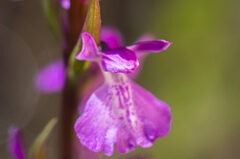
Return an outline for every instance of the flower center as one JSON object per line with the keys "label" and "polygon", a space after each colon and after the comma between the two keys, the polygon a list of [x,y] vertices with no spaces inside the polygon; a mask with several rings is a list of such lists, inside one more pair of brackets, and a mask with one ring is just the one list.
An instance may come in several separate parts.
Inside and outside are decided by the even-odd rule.
{"label": "flower center", "polygon": [[106,42],[102,41],[100,43],[101,51],[105,51],[110,50],[110,48]]}

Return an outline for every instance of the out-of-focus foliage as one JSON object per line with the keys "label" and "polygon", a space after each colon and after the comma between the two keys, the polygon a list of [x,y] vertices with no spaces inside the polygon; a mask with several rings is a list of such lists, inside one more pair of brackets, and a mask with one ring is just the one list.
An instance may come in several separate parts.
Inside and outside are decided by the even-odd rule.
{"label": "out-of-focus foliage", "polygon": [[50,120],[39,135],[38,135],[33,144],[30,150],[29,157],[32,159],[47,159],[46,150],[46,143],[45,143],[52,130],[56,124],[58,119],[54,118]]}
{"label": "out-of-focus foliage", "polygon": [[240,47],[239,43],[240,35],[238,28],[240,28],[240,23],[238,6],[240,5],[239,1],[235,0],[226,1],[224,0],[186,0],[176,1],[175,0],[163,2],[159,1],[158,5],[154,6],[153,17],[152,21],[153,25],[153,30],[158,33],[158,37],[165,38],[173,42],[173,44],[165,54],[159,55],[149,57],[145,64],[144,71],[140,80],[145,86],[149,88],[160,98],[168,102],[171,106],[173,114],[173,120],[172,131],[167,138],[158,141],[148,153],[153,153],[154,158],[174,159],[177,158],[191,159],[214,158],[218,159],[233,158],[239,158],[238,148],[240,147],[240,142],[239,138],[240,132],[240,118],[239,113],[240,86],[239,55]]}
{"label": "out-of-focus foliage", "polygon": [[57,8],[55,3],[51,0],[42,0],[42,6],[46,19],[47,20],[51,30],[52,30],[55,36],[57,37],[61,36],[59,35],[60,33],[60,25],[59,27],[60,23],[58,21],[57,12]]}
{"label": "out-of-focus foliage", "polygon": [[[159,1],[152,1],[152,5],[146,4],[149,10],[143,15],[138,11],[139,17],[132,17],[137,13],[132,13],[127,16],[131,18],[131,26],[121,27],[128,33],[129,29],[131,35],[144,31],[146,27],[152,32],[158,34],[155,36],[174,42],[169,49],[161,54],[151,55],[145,61],[143,69],[138,80],[144,87],[152,91],[156,96],[170,104],[173,115],[173,121],[172,130],[168,136],[162,139],[158,139],[153,147],[143,151],[149,154],[153,159],[183,159],[224,159],[231,158],[236,159],[240,156],[238,150],[240,146],[240,115],[239,117],[240,109],[239,105],[240,99],[240,62],[240,45],[238,44],[240,39],[240,24],[239,11],[240,1],[234,0],[227,1],[225,0],[174,0],[168,1],[163,0]],[[131,34],[131,32],[134,28],[139,29]],[[144,10],[144,7],[138,7],[138,9]],[[141,148],[137,152],[143,152]],[[137,5],[133,11],[136,12]],[[133,0],[128,3],[133,4]],[[135,24],[136,20],[140,22]]]}

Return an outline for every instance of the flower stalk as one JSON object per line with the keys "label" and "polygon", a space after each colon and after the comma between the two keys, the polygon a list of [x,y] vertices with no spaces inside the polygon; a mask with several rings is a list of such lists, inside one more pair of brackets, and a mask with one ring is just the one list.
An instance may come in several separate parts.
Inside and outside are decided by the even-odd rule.
{"label": "flower stalk", "polygon": [[[62,159],[71,159],[73,155],[73,127],[75,119],[77,112],[78,104],[81,100],[81,97],[78,96],[79,93],[83,92],[84,86],[88,80],[90,76],[86,70],[87,62],[85,61],[77,61],[75,58],[76,53],[78,53],[81,48],[81,39],[78,39],[82,30],[87,31],[95,35],[96,42],[100,40],[100,28],[101,22],[100,18],[99,1],[95,0],[90,1],[88,0],[71,0],[70,7],[68,12],[68,26],[66,31],[65,29],[66,41],[64,53],[64,59],[67,70],[66,75],[66,81],[65,86],[62,93],[62,106],[60,119],[61,123],[61,136],[60,134],[61,142],[61,146],[60,150]],[[78,87],[78,83],[80,83],[82,87]]]}

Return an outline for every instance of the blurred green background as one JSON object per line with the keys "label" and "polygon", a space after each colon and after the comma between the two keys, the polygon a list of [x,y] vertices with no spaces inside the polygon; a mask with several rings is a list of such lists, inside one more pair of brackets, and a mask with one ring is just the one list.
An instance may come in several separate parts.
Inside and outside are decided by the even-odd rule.
{"label": "blurred green background", "polygon": [[[240,159],[239,149],[240,145],[240,70],[240,53],[240,30],[240,0],[133,0],[102,0],[101,5],[103,25],[112,25],[119,28],[125,37],[125,42],[129,44],[142,34],[146,32],[154,33],[159,38],[173,42],[172,46],[166,51],[160,54],[152,54],[145,60],[144,67],[137,81],[139,83],[158,97],[170,104],[173,116],[172,130],[168,136],[162,139],[158,139],[151,149],[138,149],[127,156],[138,154],[146,158],[161,159]],[[49,95],[40,95],[34,92],[29,81],[39,68],[61,55],[59,44],[54,38],[48,27],[41,9],[40,0],[27,0],[15,3],[1,0],[0,5],[0,24],[1,78],[7,79],[5,83],[1,83],[1,99],[0,112],[6,116],[0,115],[0,158],[8,158],[5,149],[7,127],[12,123],[20,125],[23,130],[27,148],[49,119],[57,115],[60,102],[59,94]],[[55,158],[56,146],[56,129],[50,137],[48,150],[51,158]],[[17,89],[11,87],[16,84],[23,86]],[[30,71],[23,71],[31,67]],[[20,57],[22,62],[17,61]],[[11,41],[6,44],[6,40]],[[25,95],[24,98],[18,97]]]}

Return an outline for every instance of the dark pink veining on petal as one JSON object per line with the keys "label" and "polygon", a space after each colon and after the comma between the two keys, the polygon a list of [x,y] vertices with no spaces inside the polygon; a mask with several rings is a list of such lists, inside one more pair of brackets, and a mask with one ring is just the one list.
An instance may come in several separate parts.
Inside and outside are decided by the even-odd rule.
{"label": "dark pink veining on petal", "polygon": [[102,56],[103,54],[102,61],[102,65],[104,70],[110,72],[117,73],[121,72],[128,73],[132,72],[138,67],[139,63],[137,59],[136,54],[132,51],[125,48],[121,48],[117,49],[113,49],[108,51],[101,52]]}
{"label": "dark pink veining on petal", "polygon": [[122,74],[117,74],[107,73],[107,76],[115,76],[109,81],[105,83],[93,93],[86,104],[84,112],[75,123],[75,130],[82,144],[95,152],[103,151],[106,155],[111,156],[113,153],[113,147],[116,142],[116,148],[119,153],[126,153],[135,149],[136,146],[140,146],[144,148],[150,147],[152,145],[156,138],[165,136],[169,132],[171,121],[171,114],[170,109],[167,104],[159,100],[150,93],[128,79],[126,75]]}

